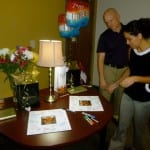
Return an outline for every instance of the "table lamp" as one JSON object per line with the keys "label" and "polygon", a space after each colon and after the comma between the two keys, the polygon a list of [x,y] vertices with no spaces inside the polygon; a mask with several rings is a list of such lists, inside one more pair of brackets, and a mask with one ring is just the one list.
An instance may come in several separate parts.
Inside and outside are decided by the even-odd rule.
{"label": "table lamp", "polygon": [[50,94],[47,100],[48,102],[52,103],[56,100],[54,95],[52,95],[52,68],[58,66],[63,66],[64,64],[64,59],[62,53],[62,41],[54,40],[40,40],[39,43],[39,58],[37,64],[38,66],[45,67],[49,67],[49,72],[50,82],[49,80],[50,84]]}

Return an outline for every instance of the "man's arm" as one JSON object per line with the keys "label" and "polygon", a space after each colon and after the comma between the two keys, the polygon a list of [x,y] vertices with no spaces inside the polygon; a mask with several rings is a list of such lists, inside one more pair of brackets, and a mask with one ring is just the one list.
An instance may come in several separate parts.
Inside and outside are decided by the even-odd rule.
{"label": "man's arm", "polygon": [[105,80],[104,73],[104,65],[105,53],[102,52],[98,53],[97,58],[98,63],[97,61],[98,66],[99,80],[99,84],[101,88],[106,89],[107,88],[107,84]]}

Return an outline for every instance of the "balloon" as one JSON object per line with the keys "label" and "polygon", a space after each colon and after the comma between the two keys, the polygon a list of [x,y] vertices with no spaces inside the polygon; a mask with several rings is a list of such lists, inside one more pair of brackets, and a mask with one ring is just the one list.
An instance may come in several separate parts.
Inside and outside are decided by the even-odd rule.
{"label": "balloon", "polygon": [[58,16],[59,31],[61,36],[66,38],[70,38],[78,36],[80,33],[80,32],[79,28],[75,28],[67,25],[66,22],[66,15],[64,14],[62,14]]}
{"label": "balloon", "polygon": [[66,11],[66,20],[68,25],[72,27],[79,28],[87,26],[89,21],[89,3],[81,0],[67,0]]}

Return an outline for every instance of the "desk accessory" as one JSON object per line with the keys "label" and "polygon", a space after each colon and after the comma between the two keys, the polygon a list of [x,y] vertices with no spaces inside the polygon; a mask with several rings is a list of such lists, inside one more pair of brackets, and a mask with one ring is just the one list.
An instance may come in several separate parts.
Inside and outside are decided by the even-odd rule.
{"label": "desk accessory", "polygon": [[66,82],[66,74],[68,70],[68,67],[64,65],[65,66],[59,66],[55,67],[54,76],[55,77],[54,80],[54,91],[59,97],[62,96],[66,95],[67,93],[67,89],[66,85],[67,87]]}
{"label": "desk accessory", "polygon": [[70,97],[69,95],[69,110],[76,111],[104,111],[101,101],[99,97],[100,96],[75,96],[71,95]]}
{"label": "desk accessory", "polygon": [[84,112],[82,112],[83,115],[88,117],[90,119],[97,123],[99,123],[99,121],[95,119],[95,116],[91,114]]}
{"label": "desk accessory", "polygon": [[83,117],[90,125],[94,125],[94,122],[91,120],[93,119],[91,119],[86,115],[83,116]]}
{"label": "desk accessory", "polygon": [[11,107],[7,108],[5,108],[0,110],[0,120],[3,120],[16,117],[16,113],[15,108]]}
{"label": "desk accessory", "polygon": [[49,72],[50,92],[49,96],[47,100],[47,102],[53,103],[56,99],[55,95],[52,95],[52,68],[56,67],[57,66],[63,66],[64,64],[64,59],[62,53],[62,42],[57,40],[40,40],[39,43],[40,41],[39,48],[39,59],[37,64],[40,66],[45,67],[49,67]]}
{"label": "desk accessory", "polygon": [[55,132],[71,130],[71,126],[67,115],[66,110],[62,109],[50,109],[52,110],[47,110],[31,111],[29,113],[28,124],[27,131],[27,135],[42,134],[51,132]]}
{"label": "desk accessory", "polygon": [[86,115],[91,118],[95,118],[95,116],[85,112],[82,112],[83,115]]}
{"label": "desk accessory", "polygon": [[29,107],[35,107],[40,105],[39,90],[39,84],[40,83],[36,82],[35,83],[23,84],[16,85],[16,94],[18,107],[23,110],[24,110]]}
{"label": "desk accessory", "polygon": [[87,91],[87,88],[86,88],[82,86],[75,86],[77,87],[69,88],[67,89],[68,93],[73,94],[75,94]]}

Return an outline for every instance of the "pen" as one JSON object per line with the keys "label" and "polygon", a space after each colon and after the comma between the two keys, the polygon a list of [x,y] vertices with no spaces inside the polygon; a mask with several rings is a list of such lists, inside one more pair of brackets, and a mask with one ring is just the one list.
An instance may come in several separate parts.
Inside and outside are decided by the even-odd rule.
{"label": "pen", "polygon": [[91,119],[97,123],[99,123],[99,121],[95,119],[95,116],[84,112],[82,112],[82,114],[87,116],[91,118],[89,119]]}
{"label": "pen", "polygon": [[91,125],[95,124],[94,123],[88,116],[84,115],[83,118]]}
{"label": "pen", "polygon": [[94,118],[90,118],[97,123],[99,123],[99,121]]}
{"label": "pen", "polygon": [[58,96],[60,97],[63,98],[61,97],[69,96],[69,94],[65,94],[65,95]]}
{"label": "pen", "polygon": [[67,111],[73,112],[77,112],[76,111],[68,109],[69,108],[61,108]]}
{"label": "pen", "polygon": [[84,112],[81,113],[84,115],[86,115],[91,118],[95,118],[95,116]]}
{"label": "pen", "polygon": [[76,111],[68,109],[67,107],[66,109],[67,111],[76,112]]}

